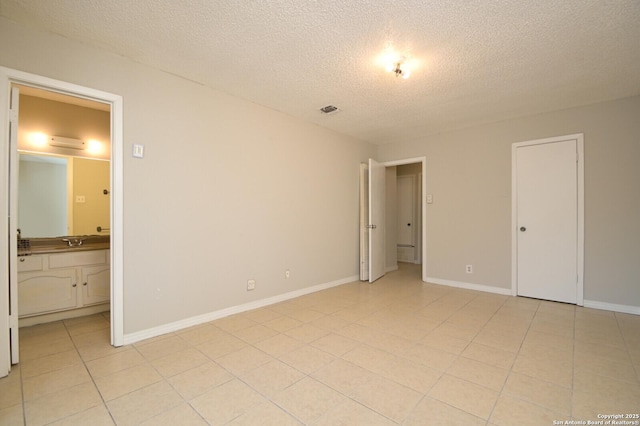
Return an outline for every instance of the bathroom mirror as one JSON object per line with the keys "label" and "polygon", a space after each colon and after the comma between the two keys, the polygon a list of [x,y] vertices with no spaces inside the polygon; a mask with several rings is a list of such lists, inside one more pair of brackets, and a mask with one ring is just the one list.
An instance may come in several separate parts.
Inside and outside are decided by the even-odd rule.
{"label": "bathroom mirror", "polygon": [[109,233],[110,221],[110,161],[67,156],[19,152],[18,179],[18,225],[22,238],[41,238],[80,235],[105,235]]}

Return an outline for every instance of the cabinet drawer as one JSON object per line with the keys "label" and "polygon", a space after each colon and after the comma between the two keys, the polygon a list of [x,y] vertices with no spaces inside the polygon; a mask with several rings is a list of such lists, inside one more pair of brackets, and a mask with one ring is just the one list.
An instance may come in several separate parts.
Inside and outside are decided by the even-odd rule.
{"label": "cabinet drawer", "polygon": [[19,256],[18,259],[17,268],[18,272],[39,271],[43,269],[43,260],[42,256]]}
{"label": "cabinet drawer", "polygon": [[107,250],[91,250],[89,251],[82,251],[49,255],[49,268],[61,268],[79,266],[105,264],[107,261]]}

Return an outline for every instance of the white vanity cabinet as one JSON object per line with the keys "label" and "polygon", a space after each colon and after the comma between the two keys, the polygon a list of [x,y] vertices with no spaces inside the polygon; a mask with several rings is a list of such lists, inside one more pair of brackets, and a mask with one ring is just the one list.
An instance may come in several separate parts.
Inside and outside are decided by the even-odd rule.
{"label": "white vanity cabinet", "polygon": [[18,287],[19,317],[23,318],[63,311],[76,310],[105,303],[106,311],[110,297],[110,281],[109,250],[86,250],[58,253],[34,254],[30,256],[23,256],[18,259]]}

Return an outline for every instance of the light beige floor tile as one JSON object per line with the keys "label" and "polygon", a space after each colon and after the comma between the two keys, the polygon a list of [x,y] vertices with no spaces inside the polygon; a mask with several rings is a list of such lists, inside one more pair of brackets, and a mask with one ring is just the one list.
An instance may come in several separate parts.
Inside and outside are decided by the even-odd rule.
{"label": "light beige floor tile", "polygon": [[100,315],[91,315],[93,316],[75,318],[71,320],[65,320],[64,322],[70,336],[76,336],[92,332],[109,330],[110,326],[110,322],[106,320]]}
{"label": "light beige floor tile", "polygon": [[311,376],[320,382],[345,395],[349,396],[355,388],[364,383],[367,383],[374,375],[372,372],[353,363],[340,359],[336,359],[328,365],[312,374]]}
{"label": "light beige floor tile", "polygon": [[303,425],[301,423],[272,402],[267,402],[259,405],[249,407],[246,412],[237,417],[228,424],[238,426],[244,425],[249,426],[259,425],[264,426],[292,426]]}
{"label": "light beige floor tile", "polygon": [[429,391],[442,375],[442,372],[420,364],[404,359],[399,358],[386,366],[379,374],[384,377],[404,386],[425,394]]}
{"label": "light beige floor tile", "polygon": [[220,385],[233,379],[233,376],[226,370],[214,362],[209,362],[200,366],[168,378],[167,380],[185,400],[190,400]]}
{"label": "light beige floor tile", "polygon": [[140,423],[141,426],[173,426],[177,425],[184,426],[205,426],[209,424],[187,403],[182,403],[182,404]]}
{"label": "light beige floor tile", "polygon": [[503,387],[509,372],[508,370],[497,367],[464,357],[458,357],[447,371],[447,374],[475,383],[496,391],[501,391]]}
{"label": "light beige floor tile", "polygon": [[463,352],[461,356],[476,360],[487,364],[496,366],[505,369],[510,369],[515,361],[516,355],[511,352],[471,342]]}
{"label": "light beige floor tile", "polygon": [[277,331],[283,333],[289,330],[299,326],[303,324],[302,322],[284,315],[265,322],[262,324]]}
{"label": "light beige floor tile", "polygon": [[146,364],[141,364],[103,377],[95,378],[95,383],[105,401],[109,401],[136,390],[140,389],[162,380],[162,377],[150,366]]}
{"label": "light beige floor tile", "polygon": [[592,329],[580,329],[576,328],[575,333],[575,340],[581,342],[592,345],[603,345],[618,348],[623,350],[626,349],[625,342],[621,333],[617,328],[605,331],[595,331]]}
{"label": "light beige floor tile", "polygon": [[384,350],[395,355],[400,355],[416,344],[416,342],[390,333],[379,331],[374,339],[369,339],[365,342],[370,346]]}
{"label": "light beige floor tile", "polygon": [[479,331],[472,328],[466,328],[446,322],[445,322],[438,325],[430,334],[436,336],[447,336],[462,340],[472,341]]}
{"label": "light beige floor tile", "polygon": [[479,426],[485,425],[485,421],[464,411],[427,396],[416,406],[403,423],[403,425],[410,426],[432,426],[454,426],[458,425]]}
{"label": "light beige floor tile", "polygon": [[273,320],[282,316],[283,315],[272,310],[267,307],[263,308],[253,310],[245,312],[244,316],[258,323],[264,323],[268,321]]}
{"label": "light beige floor tile", "polygon": [[420,342],[425,345],[451,353],[458,355],[463,352],[468,345],[470,341],[456,338],[446,334],[436,333],[431,333],[423,338]]}
{"label": "light beige floor tile", "polygon": [[431,390],[428,395],[433,398],[467,412],[475,416],[487,420],[490,415],[498,396],[498,392],[482,386],[446,374],[445,373]]}
{"label": "light beige floor tile", "polygon": [[566,416],[549,410],[534,404],[516,398],[508,395],[501,395],[497,402],[490,419],[490,423],[500,426],[525,425],[537,426],[542,425],[553,425],[554,420],[563,422],[568,419]]}
{"label": "light beige floor tile", "polygon": [[91,361],[97,359],[114,354],[120,352],[124,351],[131,350],[130,346],[113,347],[107,342],[103,342],[98,344],[86,346],[78,347],[77,349],[80,356],[85,362]]}
{"label": "light beige floor tile", "polygon": [[275,357],[285,354],[299,348],[305,344],[301,341],[284,334],[278,334],[261,341],[254,344],[255,347]]}
{"label": "light beige floor tile", "polygon": [[213,325],[227,332],[232,333],[257,324],[256,322],[252,320],[248,317],[242,314],[236,314],[223,318],[219,319],[213,322]]}
{"label": "light beige floor tile", "polygon": [[545,346],[525,341],[520,349],[519,354],[520,355],[542,361],[553,363],[564,363],[568,364],[572,363],[574,357],[573,354],[573,350],[568,350],[556,349],[549,346]]}
{"label": "light beige floor tile", "polygon": [[603,345],[593,344],[589,344],[585,342],[576,340],[574,348],[576,353],[587,353],[617,362],[630,363],[630,359],[628,351],[625,349]]}
{"label": "light beige floor tile", "polygon": [[72,350],[58,353],[30,360],[21,361],[21,368],[22,376],[25,378],[47,373],[64,368],[82,364],[82,360],[75,349]]}
{"label": "light beige floor tile", "polygon": [[113,420],[107,409],[104,405],[99,405],[76,414],[64,418],[55,422],[49,424],[49,426],[75,426],[80,425],[103,426],[111,426],[115,425]]}
{"label": "light beige floor tile", "polygon": [[568,388],[572,388],[573,366],[573,361],[566,361],[554,360],[554,362],[549,362],[548,360],[519,355],[513,365],[512,371],[553,383]]}
{"label": "light beige floor tile", "polygon": [[544,332],[544,333],[557,335],[573,341],[574,331],[574,324],[572,320],[554,320],[546,316],[540,316],[536,315],[531,324],[530,330],[535,331]]}
{"label": "light beige floor tile", "polygon": [[578,413],[582,416],[588,415],[595,420],[597,414],[606,412],[625,413],[629,412],[634,414],[638,409],[638,401],[640,401],[640,385],[618,380],[603,376],[580,372],[576,371],[574,380],[573,403],[573,416],[576,417]]}
{"label": "light beige floor tile", "polygon": [[406,358],[419,364],[441,371],[446,371],[456,358],[456,355],[421,344],[417,344],[403,353],[402,357]]}
{"label": "light beige floor tile", "polygon": [[211,361],[204,354],[196,349],[191,347],[178,352],[173,353],[161,358],[156,359],[151,362],[151,364],[163,377],[170,377]]}
{"label": "light beige floor tile", "polygon": [[303,378],[305,374],[294,368],[278,360],[273,360],[269,362],[243,374],[239,377],[255,390],[268,397],[271,397],[280,391]]}
{"label": "light beige floor tile", "polygon": [[358,324],[352,323],[337,331],[337,333],[352,340],[363,343],[376,340],[381,331],[368,327]]}
{"label": "light beige floor tile", "polygon": [[21,346],[33,343],[42,343],[45,341],[62,337],[69,338],[68,333],[62,321],[58,321],[26,327],[21,327],[19,331],[20,342]]}
{"label": "light beige floor tile", "polygon": [[331,409],[347,401],[346,397],[336,391],[312,378],[307,377],[287,388],[274,397],[273,400],[276,404],[305,424],[309,424],[316,421]]}
{"label": "light beige floor tile", "polygon": [[336,315],[332,314],[318,319],[311,322],[311,324],[330,331],[335,331],[343,328],[350,323],[349,321]]}
{"label": "light beige floor tile", "polygon": [[22,403],[2,408],[0,406],[0,424],[9,425],[24,425],[24,420]]}
{"label": "light beige floor tile", "polygon": [[177,335],[173,335],[161,340],[154,341],[149,343],[143,342],[134,345],[138,351],[146,360],[151,361],[179,352],[187,348],[187,342]]}
{"label": "light beige floor tile", "polygon": [[205,420],[211,424],[223,424],[232,420],[246,412],[252,407],[266,402],[266,400],[258,393],[245,384],[238,380],[234,379],[219,386],[196,398],[191,401],[191,405]]}
{"label": "light beige floor tile", "polygon": [[120,351],[107,356],[86,362],[86,366],[93,378],[99,378],[142,364],[146,362],[142,356],[136,350],[129,346],[126,350]]}
{"label": "light beige floor tile", "polygon": [[626,381],[637,384],[640,383],[635,373],[636,371],[631,363],[623,363],[614,361],[587,353],[581,352],[575,354],[574,361],[575,372],[580,373],[590,373],[609,377],[617,380]]}
{"label": "light beige floor tile", "polygon": [[375,375],[373,375],[368,381],[357,386],[352,393],[352,398],[365,406],[397,422],[403,421],[423,396],[423,394],[385,378]]}
{"label": "light beige floor tile", "polygon": [[102,404],[102,400],[93,383],[85,383],[69,388],[64,389],[58,392],[51,393],[32,401],[28,401],[24,402],[25,410],[26,423],[31,426],[37,426],[47,424],[87,410]]}
{"label": "light beige floor tile", "polygon": [[301,309],[293,310],[286,314],[288,316],[304,323],[307,323],[318,319],[326,315],[321,312],[317,311],[312,308],[303,308]]}
{"label": "light beige floor tile", "polygon": [[253,344],[274,336],[279,334],[276,330],[272,329],[261,324],[257,324],[234,332],[234,336],[241,339],[249,344]]}
{"label": "light beige floor tile", "polygon": [[246,347],[249,345],[242,340],[226,333],[212,340],[197,345],[195,347],[211,359],[215,359]]}
{"label": "light beige floor tile", "polygon": [[101,330],[95,331],[73,336],[71,338],[76,347],[81,347],[97,345],[110,345],[110,332],[108,328]]}
{"label": "light beige floor tile", "polygon": [[91,379],[84,365],[74,365],[39,375],[26,378],[23,378],[23,396],[25,401],[36,399],[48,394],[56,392],[84,383],[90,382]]}
{"label": "light beige floor tile", "polygon": [[177,335],[191,345],[196,345],[210,341],[227,334],[227,333],[210,323],[200,325],[176,332]]}
{"label": "light beige floor tile", "polygon": [[391,420],[353,400],[348,400],[328,412],[316,421],[314,425],[320,426],[349,425],[386,426],[397,424]]}
{"label": "light beige floor tile", "polygon": [[309,343],[314,341],[329,334],[328,330],[319,327],[310,323],[306,323],[302,325],[289,330],[284,333],[288,336],[300,341],[307,343]]}
{"label": "light beige floor tile", "polygon": [[281,361],[306,374],[310,374],[318,370],[328,364],[335,359],[335,356],[314,347],[307,345],[278,357]]}
{"label": "light beige floor tile", "polygon": [[22,390],[22,381],[20,369],[18,366],[13,366],[11,371],[8,376],[0,379],[0,409],[11,407],[22,403],[22,399],[23,395]]}
{"label": "light beige floor tile", "polygon": [[262,351],[251,346],[246,347],[218,358],[216,361],[219,365],[236,375],[239,375],[243,373],[254,369],[261,365],[273,360],[273,357]]}
{"label": "light beige floor tile", "polygon": [[170,385],[163,381],[129,393],[118,398],[107,402],[107,406],[113,417],[118,425],[135,425],[152,418],[182,404],[184,400],[180,396]]}
{"label": "light beige floor tile", "polygon": [[73,342],[69,336],[65,336],[50,340],[46,339],[41,341],[35,340],[29,344],[23,343],[21,338],[20,347],[20,358],[22,362],[36,359],[63,352],[67,352],[75,349]]}
{"label": "light beige floor tile", "polygon": [[564,351],[573,353],[573,339],[567,338],[567,337],[535,330],[529,330],[523,342],[522,348],[533,346],[542,346],[550,348],[556,351]]}
{"label": "light beige floor tile", "polygon": [[473,342],[480,344],[515,353],[519,351],[524,337],[517,334],[513,334],[506,332],[487,329],[485,328],[478,333],[478,335],[474,338]]}
{"label": "light beige floor tile", "polygon": [[336,356],[341,356],[353,349],[361,343],[358,341],[335,333],[331,333],[311,343],[311,346],[333,355]]}
{"label": "light beige floor tile", "polygon": [[344,354],[342,358],[354,364],[367,369],[373,372],[380,373],[390,364],[395,361],[398,357],[383,350],[366,345],[363,344]]}
{"label": "light beige floor tile", "polygon": [[503,391],[503,394],[512,396],[546,408],[554,412],[562,414],[568,418],[571,414],[571,389],[565,388],[549,382],[512,372],[508,378]]}

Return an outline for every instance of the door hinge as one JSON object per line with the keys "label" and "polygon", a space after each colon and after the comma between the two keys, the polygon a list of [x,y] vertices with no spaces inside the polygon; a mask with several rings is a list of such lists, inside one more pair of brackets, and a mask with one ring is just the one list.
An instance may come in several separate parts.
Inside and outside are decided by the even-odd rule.
{"label": "door hinge", "polygon": [[18,326],[18,316],[16,315],[10,315],[9,318],[9,327],[12,328],[17,328]]}

